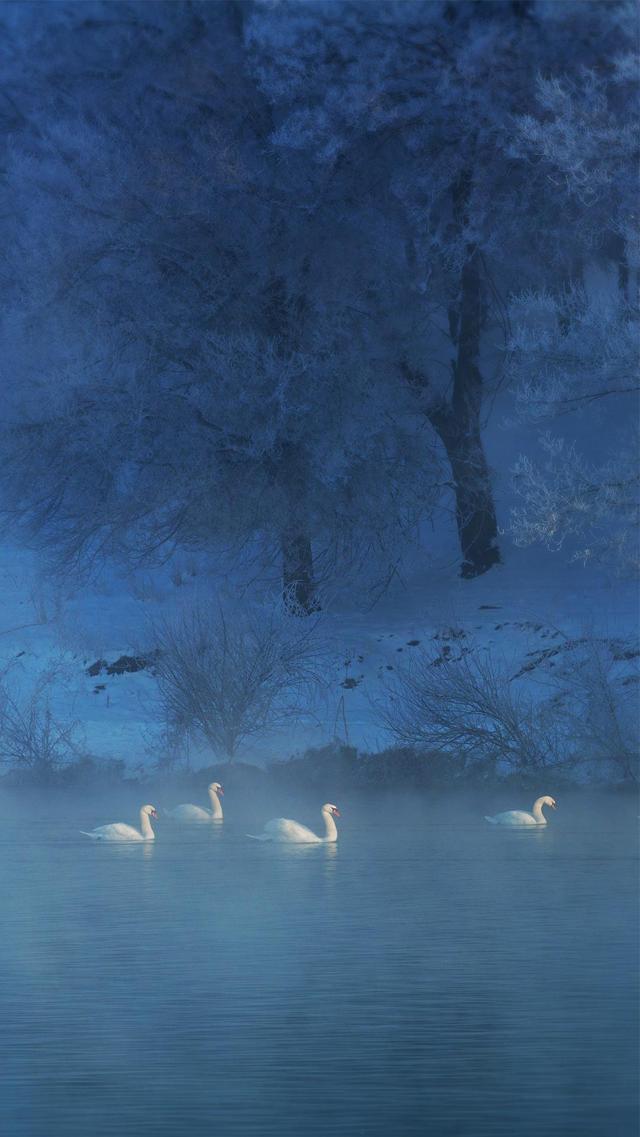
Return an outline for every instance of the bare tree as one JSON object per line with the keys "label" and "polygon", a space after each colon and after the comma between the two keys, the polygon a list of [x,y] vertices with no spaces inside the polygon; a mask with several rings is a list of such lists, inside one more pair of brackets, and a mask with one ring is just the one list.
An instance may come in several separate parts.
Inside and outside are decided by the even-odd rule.
{"label": "bare tree", "polygon": [[509,683],[509,678],[488,653],[475,654],[469,653],[451,659],[424,653],[409,666],[399,669],[394,677],[387,682],[385,695],[376,706],[380,722],[400,744],[459,756],[463,768],[478,761],[494,767],[501,763],[512,769],[541,768],[551,761],[557,749],[557,740],[553,727],[526,697]]}
{"label": "bare tree", "polygon": [[156,670],[162,706],[170,722],[200,734],[217,753],[233,761],[241,743],[249,738],[265,734],[287,719],[308,714],[319,680],[319,652],[313,637],[313,629],[294,633],[287,618],[255,608],[244,607],[231,612],[220,606],[213,610],[197,606],[153,628],[159,654]]}

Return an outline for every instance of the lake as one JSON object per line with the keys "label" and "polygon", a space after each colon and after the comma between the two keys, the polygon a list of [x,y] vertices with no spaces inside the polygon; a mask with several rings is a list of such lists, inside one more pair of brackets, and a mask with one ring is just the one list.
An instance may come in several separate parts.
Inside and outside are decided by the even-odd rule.
{"label": "lake", "polygon": [[[88,842],[76,830],[112,820],[137,820],[135,805],[97,801],[0,803],[1,980],[0,1011],[3,1090],[0,1105],[0,1131],[7,1137],[105,1137],[147,1133],[165,1137],[298,1137],[332,1130],[340,1137],[502,1137],[621,1137],[638,1132],[638,807],[635,801],[610,795],[562,795],[547,828],[521,832],[495,829],[482,821],[483,812],[532,805],[526,793],[499,799],[342,797],[337,846],[276,847],[245,839],[275,812],[241,808],[227,793],[225,826],[185,830],[160,819],[155,844],[110,846]],[[322,798],[280,808],[319,831]]]}

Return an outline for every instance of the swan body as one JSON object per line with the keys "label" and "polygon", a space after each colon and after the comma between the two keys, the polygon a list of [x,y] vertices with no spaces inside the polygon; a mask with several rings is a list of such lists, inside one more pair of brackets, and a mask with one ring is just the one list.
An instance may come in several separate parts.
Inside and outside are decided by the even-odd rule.
{"label": "swan body", "polygon": [[156,838],[149,818],[157,818],[157,813],[153,805],[144,805],[140,810],[140,830],[123,823],[116,823],[100,826],[89,832],[80,831],[85,835],[96,841],[121,842],[152,841]]}
{"label": "swan body", "polygon": [[514,827],[543,826],[547,825],[547,820],[543,813],[543,806],[549,806],[554,809],[558,808],[555,801],[551,796],[542,796],[535,801],[531,813],[520,810],[505,811],[494,816],[484,816],[490,824]]}
{"label": "swan body", "polygon": [[328,803],[322,806],[321,812],[325,825],[325,836],[321,837],[317,835],[307,827],[293,820],[282,818],[273,819],[266,824],[263,834],[257,836],[249,834],[252,839],[284,843],[307,844],[332,843],[337,841],[337,828],[333,817],[340,817],[339,809],[334,805]]}
{"label": "swan body", "polygon": [[208,785],[208,792],[211,805],[210,811],[193,804],[180,804],[172,810],[164,810],[165,815],[181,822],[190,823],[208,822],[212,820],[217,821],[223,821],[223,812],[220,797],[225,795],[221,783],[215,782]]}

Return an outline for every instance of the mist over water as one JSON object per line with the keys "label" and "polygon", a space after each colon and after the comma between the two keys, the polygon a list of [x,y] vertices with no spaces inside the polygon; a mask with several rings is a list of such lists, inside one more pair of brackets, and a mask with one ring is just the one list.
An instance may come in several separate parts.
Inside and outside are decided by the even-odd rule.
{"label": "mist over water", "polygon": [[321,797],[244,805],[227,795],[225,825],[183,828],[160,819],[155,844],[96,846],[77,831],[110,820],[135,820],[138,802],[36,800],[1,803],[0,884],[4,928],[0,948],[3,1088],[0,1129],[13,1137],[101,1137],[129,1133],[283,1137],[331,1130],[343,1136],[434,1133],[441,1137],[632,1134],[637,1128],[638,809],[634,799],[612,795],[559,796],[559,809],[546,829],[501,832],[483,822],[482,813],[506,806],[531,808],[527,794],[511,794],[507,801],[452,794],[435,798],[340,796],[340,838],[336,846],[292,847],[254,843],[244,837],[280,811],[320,830]]}

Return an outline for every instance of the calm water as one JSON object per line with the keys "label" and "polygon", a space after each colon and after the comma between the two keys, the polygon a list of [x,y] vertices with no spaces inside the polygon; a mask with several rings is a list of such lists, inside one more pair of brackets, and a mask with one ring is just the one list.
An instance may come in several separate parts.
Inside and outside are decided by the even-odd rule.
{"label": "calm water", "polygon": [[[339,801],[343,814],[338,847],[277,847],[248,842],[243,833],[273,815],[241,817],[227,794],[225,828],[186,832],[160,822],[155,846],[95,846],[76,834],[77,826],[135,817],[135,811],[95,803],[67,813],[57,805],[16,819],[4,803],[0,841],[0,1002],[2,1091],[0,1129],[4,1137],[75,1137],[140,1134],[199,1137],[298,1137],[331,1129],[340,1137],[406,1135],[445,1137],[561,1137],[631,1137],[637,1133],[638,974],[637,805],[616,799],[562,801],[547,830],[521,833],[495,830],[478,820],[490,802]],[[315,809],[298,805],[293,815],[313,825]],[[496,807],[530,803],[497,801]]]}

